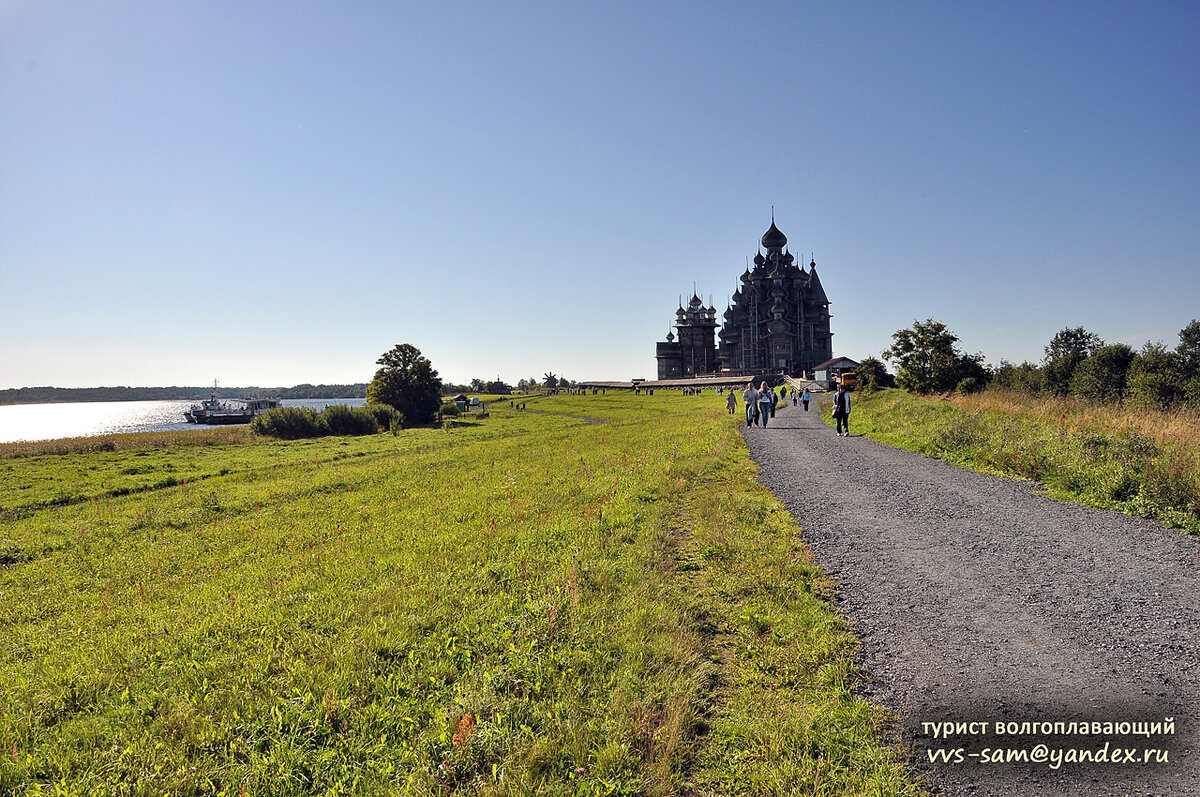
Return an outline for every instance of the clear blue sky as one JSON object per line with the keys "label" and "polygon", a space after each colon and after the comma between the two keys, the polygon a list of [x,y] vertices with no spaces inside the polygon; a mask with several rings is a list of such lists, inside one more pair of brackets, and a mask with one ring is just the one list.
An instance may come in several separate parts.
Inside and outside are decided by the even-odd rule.
{"label": "clear blue sky", "polygon": [[680,294],[711,295],[721,311],[774,213],[797,255],[814,255],[832,305],[835,355],[878,355],[898,328],[934,316],[990,361],[1037,359],[1056,330],[1081,324],[1108,341],[1175,343],[1200,305],[1200,3],[811,3],[76,2],[0,0],[0,387],[340,382],[369,381],[379,355],[400,341],[417,345],[448,381],[539,376],[549,370],[572,379],[655,377],[654,344],[666,335]]}

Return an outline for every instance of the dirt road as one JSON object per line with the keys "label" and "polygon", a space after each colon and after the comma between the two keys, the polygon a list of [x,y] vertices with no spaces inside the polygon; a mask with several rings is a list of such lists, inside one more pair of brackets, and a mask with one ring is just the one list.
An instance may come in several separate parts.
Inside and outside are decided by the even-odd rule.
{"label": "dirt road", "polygon": [[[839,606],[864,642],[859,664],[872,677],[865,693],[900,716],[903,739],[912,745],[914,765],[936,793],[954,795],[1200,795],[1197,715],[1200,710],[1200,539],[1149,522],[1038,496],[1032,483],[986,476],[857,437],[839,437],[812,412],[788,405],[767,427],[743,431],[764,482],[796,517],[823,567],[840,583]],[[1174,734],[1151,731],[1167,718],[1173,719]],[[932,723],[950,723],[951,736],[934,735]]]}

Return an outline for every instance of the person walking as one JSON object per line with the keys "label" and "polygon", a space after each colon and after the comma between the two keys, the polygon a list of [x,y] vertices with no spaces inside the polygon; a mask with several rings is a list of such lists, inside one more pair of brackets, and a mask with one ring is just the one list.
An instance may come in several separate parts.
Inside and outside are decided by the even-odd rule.
{"label": "person walking", "polygon": [[758,393],[751,382],[747,384],[743,397],[745,403],[747,418],[747,427],[754,426],[758,426]]}
{"label": "person walking", "polygon": [[776,408],[780,401],[779,396],[774,389],[769,390],[769,395],[771,399],[770,408],[770,416],[773,420],[775,416]]}
{"label": "person walking", "polygon": [[844,428],[844,436],[850,436],[848,419],[849,419],[851,403],[850,396],[846,391],[844,385],[839,384],[833,400],[833,417],[836,422],[837,435],[842,437]]}
{"label": "person walking", "polygon": [[804,409],[807,412],[809,409],[809,403],[811,400],[811,395],[807,386],[801,395],[801,402],[803,403]]}
{"label": "person walking", "polygon": [[772,412],[774,392],[768,386],[764,380],[759,388],[758,395],[759,413],[762,427],[766,428],[768,420]]}
{"label": "person walking", "polygon": [[726,400],[727,409],[731,415],[735,413],[737,402],[735,392],[731,389]]}

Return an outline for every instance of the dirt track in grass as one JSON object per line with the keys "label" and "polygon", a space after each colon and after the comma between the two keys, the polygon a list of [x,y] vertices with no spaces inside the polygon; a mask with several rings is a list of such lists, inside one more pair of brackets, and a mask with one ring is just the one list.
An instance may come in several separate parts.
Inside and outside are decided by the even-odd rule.
{"label": "dirt track in grass", "polygon": [[[795,516],[824,569],[840,583],[838,603],[864,643],[858,662],[871,678],[863,691],[898,714],[902,738],[912,747],[913,764],[937,794],[955,795],[1200,795],[1200,539],[1150,522],[1040,496],[1033,483],[988,476],[857,437],[838,437],[813,411],[787,405],[767,427],[743,430],[761,478]],[[1174,718],[1174,734],[1101,733],[1084,735],[1040,732],[1042,722],[1158,723]],[[934,738],[927,724],[977,723],[947,738]],[[1039,733],[994,734],[997,723],[1036,723]],[[1074,758],[1112,758],[1119,747],[1117,763],[1075,763]],[[993,763],[997,752],[1012,762]]]}

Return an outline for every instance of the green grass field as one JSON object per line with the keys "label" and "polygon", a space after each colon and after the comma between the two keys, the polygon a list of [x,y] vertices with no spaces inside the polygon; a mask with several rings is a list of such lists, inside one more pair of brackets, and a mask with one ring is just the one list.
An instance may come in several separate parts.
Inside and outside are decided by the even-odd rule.
{"label": "green grass field", "polygon": [[920,793],[897,750],[886,742],[887,717],[853,695],[855,639],[826,601],[831,587],[798,539],[794,519],[754,480],[755,466],[719,397],[649,396],[540,397],[523,413],[498,403],[486,419],[465,419],[452,428],[281,443],[234,435],[206,440],[183,433],[93,449],[70,445],[0,457],[0,794],[480,794],[722,794],[906,795]]}
{"label": "green grass field", "polygon": [[[1035,398],[999,390],[955,397],[920,397],[895,389],[853,394],[852,430],[889,444],[983,471],[1038,481],[1054,497],[1150,518],[1192,533],[1200,532],[1200,421],[1194,412],[1134,411],[1111,405],[1099,406],[1071,399]],[[829,423],[830,404],[822,403],[822,415]]]}

